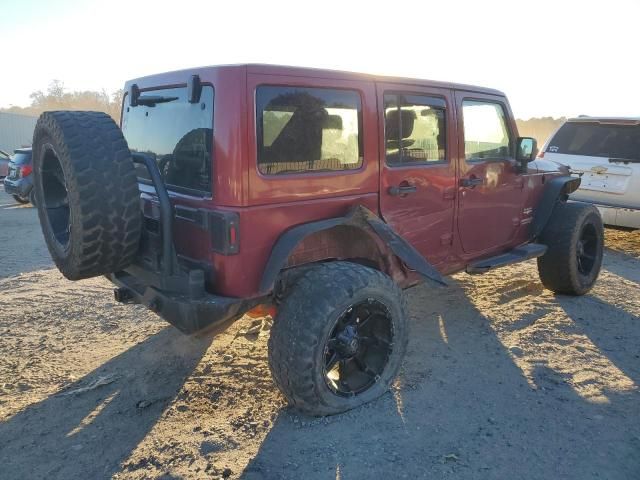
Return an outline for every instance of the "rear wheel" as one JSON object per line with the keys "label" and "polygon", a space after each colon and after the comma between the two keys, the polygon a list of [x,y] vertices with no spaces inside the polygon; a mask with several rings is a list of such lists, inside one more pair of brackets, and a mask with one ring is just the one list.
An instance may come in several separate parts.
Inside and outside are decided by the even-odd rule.
{"label": "rear wheel", "polygon": [[398,371],[405,353],[408,339],[408,324],[405,299],[401,290],[388,276],[371,268],[345,262],[332,262],[311,268],[299,278],[285,298],[277,313],[269,342],[269,363],[275,382],[291,404],[305,413],[313,415],[331,415],[351,409],[374,399],[386,392]]}
{"label": "rear wheel", "polygon": [[23,197],[19,195],[15,194],[14,193],[13,197],[18,203],[25,204],[29,203],[29,198]]}
{"label": "rear wheel", "polygon": [[599,274],[602,262],[604,241],[604,231],[601,217],[597,209],[591,205],[577,202],[557,203],[552,216],[541,237],[541,243],[548,245],[548,252],[543,256],[538,258],[538,268],[541,281],[546,288],[558,293],[573,295],[582,295],[588,292],[593,286]]}

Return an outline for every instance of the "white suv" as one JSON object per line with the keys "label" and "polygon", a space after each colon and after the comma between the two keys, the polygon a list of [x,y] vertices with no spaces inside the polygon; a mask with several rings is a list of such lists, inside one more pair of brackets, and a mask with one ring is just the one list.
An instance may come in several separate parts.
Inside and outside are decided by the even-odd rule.
{"label": "white suv", "polygon": [[591,203],[598,207],[602,215],[604,223],[609,225],[640,229],[640,118],[607,118],[586,116],[567,120],[549,139],[537,156],[564,164],[570,167],[573,174],[581,176],[582,181],[579,189],[571,195],[570,199]]}

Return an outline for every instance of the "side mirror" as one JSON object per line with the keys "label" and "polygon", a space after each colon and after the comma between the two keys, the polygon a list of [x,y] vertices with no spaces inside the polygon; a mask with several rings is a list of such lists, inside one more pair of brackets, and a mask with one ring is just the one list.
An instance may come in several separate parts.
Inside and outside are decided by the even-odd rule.
{"label": "side mirror", "polygon": [[521,167],[521,171],[526,171],[528,163],[534,160],[538,152],[536,139],[529,137],[519,137],[518,139],[516,160]]}

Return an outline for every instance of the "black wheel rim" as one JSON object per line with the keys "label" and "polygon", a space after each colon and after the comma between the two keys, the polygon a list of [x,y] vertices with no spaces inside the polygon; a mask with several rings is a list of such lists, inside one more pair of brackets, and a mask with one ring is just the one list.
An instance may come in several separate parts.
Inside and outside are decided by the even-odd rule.
{"label": "black wheel rim", "polygon": [[598,251],[598,237],[597,232],[594,226],[590,224],[583,226],[577,245],[576,252],[578,271],[584,276],[591,274],[595,265]]}
{"label": "black wheel rim", "polygon": [[382,303],[374,299],[368,299],[351,306],[340,316],[330,334],[324,349],[324,375],[325,381],[330,390],[337,395],[349,397],[360,394],[368,390],[379,381],[392,353],[394,336],[392,316],[387,307]]}
{"label": "black wheel rim", "polygon": [[69,202],[65,176],[58,158],[52,147],[45,147],[43,150],[43,157],[41,173],[44,209],[47,219],[56,242],[61,245],[64,250],[68,247],[71,228]]}

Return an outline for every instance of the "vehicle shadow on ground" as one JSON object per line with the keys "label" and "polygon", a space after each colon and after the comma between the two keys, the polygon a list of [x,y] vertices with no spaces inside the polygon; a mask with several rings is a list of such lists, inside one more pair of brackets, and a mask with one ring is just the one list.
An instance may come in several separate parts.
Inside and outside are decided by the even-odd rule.
{"label": "vehicle shadow on ground", "polygon": [[[351,412],[326,419],[308,419],[288,409],[281,411],[256,455],[242,473],[242,479],[292,478],[318,479],[325,478],[358,479],[382,478],[577,479],[597,478],[630,479],[640,473],[640,411],[637,392],[607,392],[608,403],[592,403],[577,393],[566,376],[550,367],[544,357],[536,360],[528,381],[510,352],[499,340],[490,323],[467,298],[462,288],[455,284],[445,291],[420,287],[409,293],[412,313],[410,351],[394,391],[377,401]],[[448,316],[446,305],[464,305],[458,316]],[[604,346],[616,332],[602,331]],[[603,303],[603,315],[609,306]],[[438,311],[429,306],[438,304]]]}
{"label": "vehicle shadow on ground", "polygon": [[[167,328],[112,359],[59,393],[15,415],[0,425],[0,477],[5,479],[44,478],[109,478],[121,469],[120,463],[127,458],[158,420],[165,408],[175,396],[209,347],[213,337],[195,338],[187,337],[173,328]],[[76,394],[69,392],[85,388]]]}
{"label": "vehicle shadow on ground", "polygon": [[605,248],[606,255],[607,257],[603,269],[632,282],[640,284],[640,259],[636,258],[630,254],[609,248]]}
{"label": "vehicle shadow on ground", "polygon": [[[582,296],[581,301],[587,304],[591,315],[585,315],[583,310],[577,309],[575,303],[570,301],[568,297],[558,296],[557,301],[574,323],[576,329],[581,333],[587,336],[594,345],[620,370],[634,382],[636,386],[640,386],[640,333],[639,335],[640,317],[609,304],[592,295]],[[615,323],[601,321],[611,315],[615,315],[616,321]],[[640,394],[637,401],[640,406]]]}
{"label": "vehicle shadow on ground", "polygon": [[30,203],[23,204],[16,201],[12,196],[8,194],[4,191],[4,187],[2,185],[2,180],[0,180],[0,210],[9,210],[23,208],[36,208]]}

